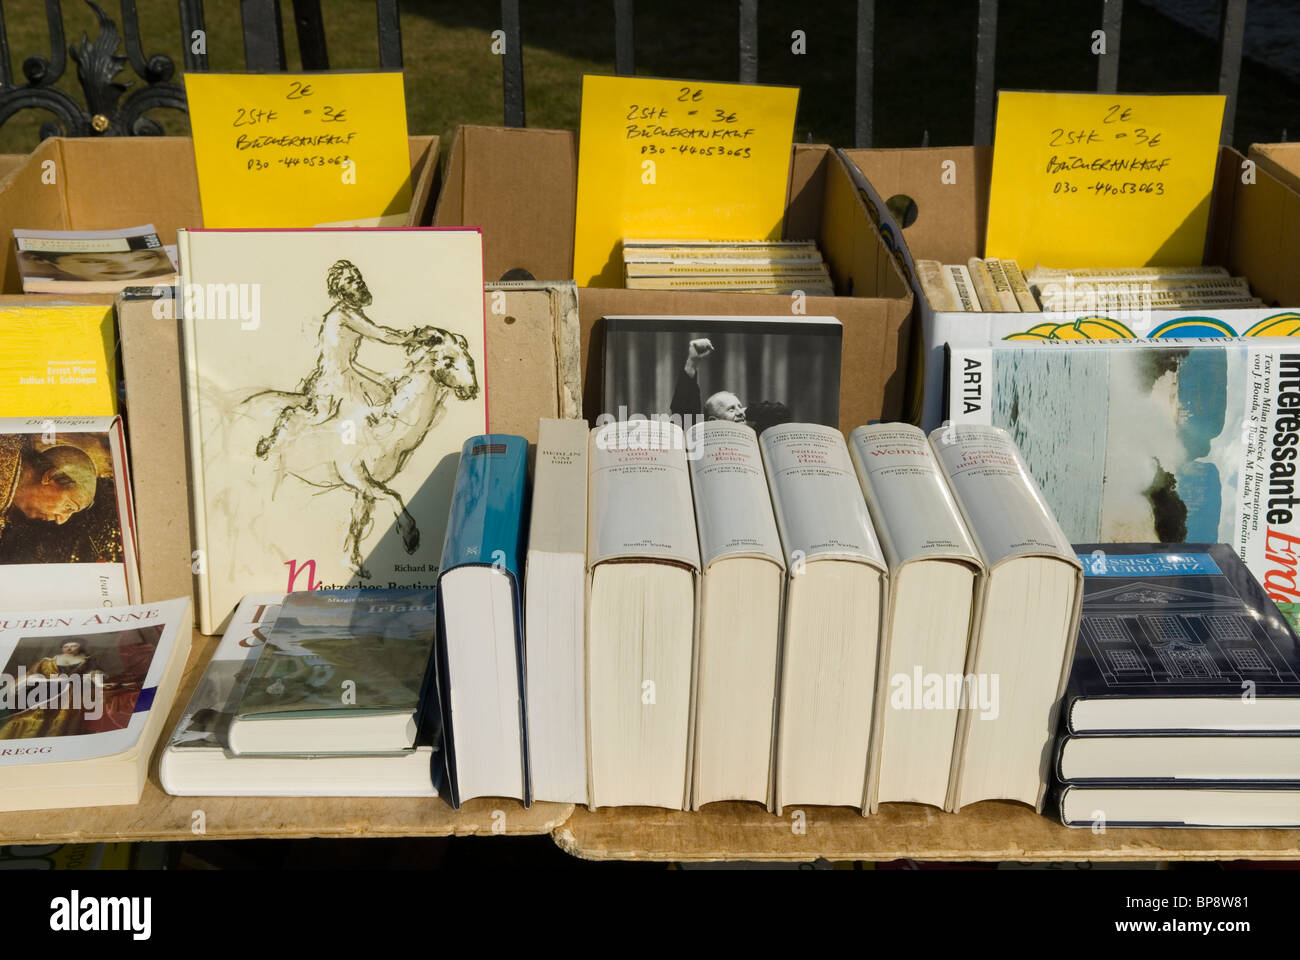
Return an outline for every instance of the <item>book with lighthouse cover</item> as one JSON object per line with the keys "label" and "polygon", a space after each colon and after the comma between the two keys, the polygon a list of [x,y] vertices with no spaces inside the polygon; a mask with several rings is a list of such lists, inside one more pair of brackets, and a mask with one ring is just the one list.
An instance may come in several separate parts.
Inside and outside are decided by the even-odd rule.
{"label": "book with lighthouse cover", "polygon": [[344,589],[293,593],[284,599],[267,643],[263,644],[231,720],[228,741],[229,750],[240,755],[335,755],[403,752],[415,748],[427,675],[432,660],[437,604],[433,589],[378,590]]}
{"label": "book with lighthouse cover", "polygon": [[1181,340],[1002,341],[986,347],[949,347],[948,409],[951,422],[992,424],[1010,431],[1068,539],[1074,543],[1226,543],[1236,553],[1294,627],[1300,610],[1300,347],[1292,338],[1206,338]]}
{"label": "book with lighthouse cover", "polygon": [[275,627],[285,595],[276,593],[249,595],[242,600],[160,757],[159,778],[165,792],[179,796],[437,796],[430,774],[430,765],[438,742],[435,710],[433,729],[423,729],[414,751],[386,755],[285,757],[279,756],[237,756],[228,750],[229,728],[260,656]]}
{"label": "book with lighthouse cover", "polygon": [[432,588],[436,575],[461,442],[487,429],[481,237],[477,229],[197,230],[180,232],[181,298],[195,534],[196,603],[202,633],[218,632],[245,593],[345,588]]}

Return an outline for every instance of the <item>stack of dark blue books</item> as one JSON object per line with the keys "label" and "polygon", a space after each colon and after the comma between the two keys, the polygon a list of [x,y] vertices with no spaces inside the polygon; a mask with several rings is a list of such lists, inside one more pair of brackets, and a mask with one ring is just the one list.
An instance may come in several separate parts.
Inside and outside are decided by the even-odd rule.
{"label": "stack of dark blue books", "polygon": [[1082,623],[1064,704],[1055,760],[1061,818],[1067,826],[1101,828],[1112,826],[1300,827],[1300,640],[1270,598],[1232,549],[1222,544],[1088,544],[1075,547],[1086,568]]}

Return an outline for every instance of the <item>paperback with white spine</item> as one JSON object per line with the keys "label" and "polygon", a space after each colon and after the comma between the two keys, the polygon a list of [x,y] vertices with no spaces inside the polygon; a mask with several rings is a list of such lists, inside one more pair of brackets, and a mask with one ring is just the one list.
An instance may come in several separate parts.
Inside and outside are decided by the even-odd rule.
{"label": "paperback with white spine", "polygon": [[594,428],[590,435],[588,493],[586,723],[589,806],[646,805],[686,810],[690,803],[700,576],[700,559],[683,430],[669,421],[629,420]]}
{"label": "paperback with white spine", "polygon": [[539,421],[525,581],[526,712],[534,800],[587,803],[587,789],[584,674],[588,456],[589,431],[585,419],[543,419]]}
{"label": "paperback with white spine", "polygon": [[688,431],[688,448],[696,455],[689,459],[702,563],[697,662],[695,740],[693,759],[693,808],[716,800],[741,799],[772,804],[777,680],[785,566],[757,437],[752,427],[723,419],[698,423]]}
{"label": "paperback with white spine", "polygon": [[[884,631],[876,696],[880,704],[878,745],[872,755],[875,791],[869,799],[874,813],[881,798],[881,783],[887,784],[884,799],[942,804],[951,772],[951,760],[959,713],[958,704],[922,702],[919,689],[962,676],[965,666],[975,597],[983,570],[978,553],[923,430],[904,423],[882,423],[859,427],[850,434],[849,447],[874,526],[890,571],[890,601]],[[937,650],[914,635],[916,624],[896,637],[900,613],[912,613],[917,606],[928,612],[930,625],[942,632],[938,639],[949,641]],[[935,573],[919,585],[927,595],[937,580],[964,590],[962,595],[935,595],[931,601],[913,591],[911,572],[928,573]],[[939,567],[920,568],[925,561],[939,561]]]}
{"label": "paperback with white spine", "polygon": [[688,433],[687,448],[699,454],[689,462],[694,491],[702,568],[706,569],[718,560],[735,557],[750,557],[769,560],[784,570],[779,536],[764,473],[757,437],[752,428],[732,421],[712,420],[696,424]]}
{"label": "paperback with white spine", "polygon": [[859,561],[886,570],[887,565],[869,515],[843,438],[835,428],[814,424],[786,424],[766,429],[761,440],[778,528],[787,557],[791,577],[798,576],[798,564],[823,558]]}
{"label": "paperback with white spine", "polygon": [[979,566],[978,553],[923,431],[905,423],[881,423],[859,427],[850,433],[849,446],[859,477],[865,477],[863,490],[881,548],[891,570],[917,559],[950,559]]}
{"label": "paperback with white spine", "polygon": [[1045,502],[1013,440],[1006,431],[996,427],[970,424],[949,425],[932,432],[929,439],[965,518],[972,540],[990,569],[1006,560],[1023,556],[1050,556],[1078,566],[1082,577],[1082,567],[1050,508]]}
{"label": "paperback with white spine", "polygon": [[843,436],[834,428],[813,424],[785,424],[765,429],[760,442],[788,572],[780,672],[774,805],[778,812],[789,803],[821,803],[856,806],[866,815],[870,808],[873,741],[880,702],[874,694],[879,670],[879,650],[887,600],[888,572]]}
{"label": "paperback with white spine", "polygon": [[[1004,565],[1031,557],[1064,563],[1073,584],[1068,608],[1057,611],[1064,647],[1058,667],[1053,652],[1050,667],[1056,682],[1049,687],[1042,679],[1046,658],[1032,674],[1027,666],[1049,641],[1048,636],[1019,637],[1020,646],[994,665],[983,649],[1003,637],[988,638],[980,627],[973,627],[965,673],[978,679],[983,674],[999,683],[1001,694],[979,711],[966,701],[959,720],[947,809],[956,813],[963,804],[992,796],[1023,800],[1041,810],[1048,781],[1047,745],[1053,740],[1059,708],[1073,656],[1080,621],[1083,573],[1081,564],[1034,481],[1015,442],[1005,430],[989,426],[949,424],[930,434],[930,440],[987,572],[975,616],[980,623],[999,610],[992,597],[995,576]],[[1000,793],[990,793],[987,785],[970,796],[967,759],[971,754],[994,755],[1033,740],[1036,735],[1046,740],[1037,763],[1037,790],[1024,787],[1030,778],[1025,770],[1016,769],[1020,780]],[[996,780],[981,769],[982,782]]]}
{"label": "paperback with white spine", "polygon": [[[608,560],[635,558],[682,564],[699,572],[700,554],[693,522],[693,511],[683,432],[679,426],[665,421],[631,420],[592,429],[589,458],[590,462],[588,546],[588,569]],[[612,500],[610,480],[615,476],[620,500]]]}

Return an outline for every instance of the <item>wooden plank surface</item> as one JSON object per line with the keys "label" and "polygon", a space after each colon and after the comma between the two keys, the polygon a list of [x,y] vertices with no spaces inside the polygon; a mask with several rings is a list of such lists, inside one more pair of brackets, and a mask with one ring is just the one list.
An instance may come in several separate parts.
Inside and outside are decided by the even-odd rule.
{"label": "wooden plank surface", "polygon": [[[527,809],[514,800],[477,799],[455,811],[439,798],[216,798],[168,796],[157,783],[156,759],[139,805],[0,813],[0,844],[265,838],[532,835],[550,833],[561,849],[582,859],[677,860],[888,860],[905,858],[955,861],[1300,859],[1300,830],[1109,829],[1104,833],[1068,828],[1017,803],[993,801],[967,806],[959,816],[916,804],[883,804],[878,814],[864,819],[852,808],[791,807],[779,818],[750,803],[713,803],[696,813],[637,807],[590,810],[567,804],[538,803]],[[196,634],[182,691],[167,721],[168,732],[174,726],[218,640]],[[194,831],[197,811],[202,811],[203,833]],[[802,822],[795,822],[794,810],[803,810]]]}
{"label": "wooden plank surface", "polygon": [[[569,854],[591,860],[737,860],[764,861],[829,859],[884,861],[902,859],[962,861],[1133,861],[1300,858],[1300,830],[1110,829],[1098,835],[1087,829],[1070,829],[1015,802],[988,801],[966,807],[959,815],[945,814],[936,808],[917,804],[882,804],[878,814],[865,818],[852,808],[788,807],[783,818],[770,815],[759,804],[735,802],[709,804],[696,813],[637,807],[600,809],[594,812],[579,807],[551,836]],[[793,816],[795,809],[804,811],[801,824]]]}

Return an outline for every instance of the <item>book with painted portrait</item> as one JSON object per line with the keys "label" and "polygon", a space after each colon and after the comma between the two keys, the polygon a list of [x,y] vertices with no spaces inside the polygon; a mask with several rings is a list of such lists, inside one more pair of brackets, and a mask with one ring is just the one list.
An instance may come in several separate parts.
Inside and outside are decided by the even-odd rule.
{"label": "book with painted portrait", "polygon": [[179,234],[182,279],[181,302],[195,527],[194,560],[200,628],[205,634],[219,631],[245,593],[347,588],[431,588],[435,583],[460,446],[466,436],[487,431],[481,238],[477,229],[194,230]]}
{"label": "book with painted portrait", "polygon": [[136,803],[140,798],[153,750],[179,686],[191,643],[189,598],[114,608],[45,608],[0,614],[0,811]]}
{"label": "book with painted portrait", "polygon": [[35,605],[68,608],[123,605],[138,602],[140,591],[130,484],[122,422],[118,417],[33,417],[0,419],[0,609],[20,609]]}

